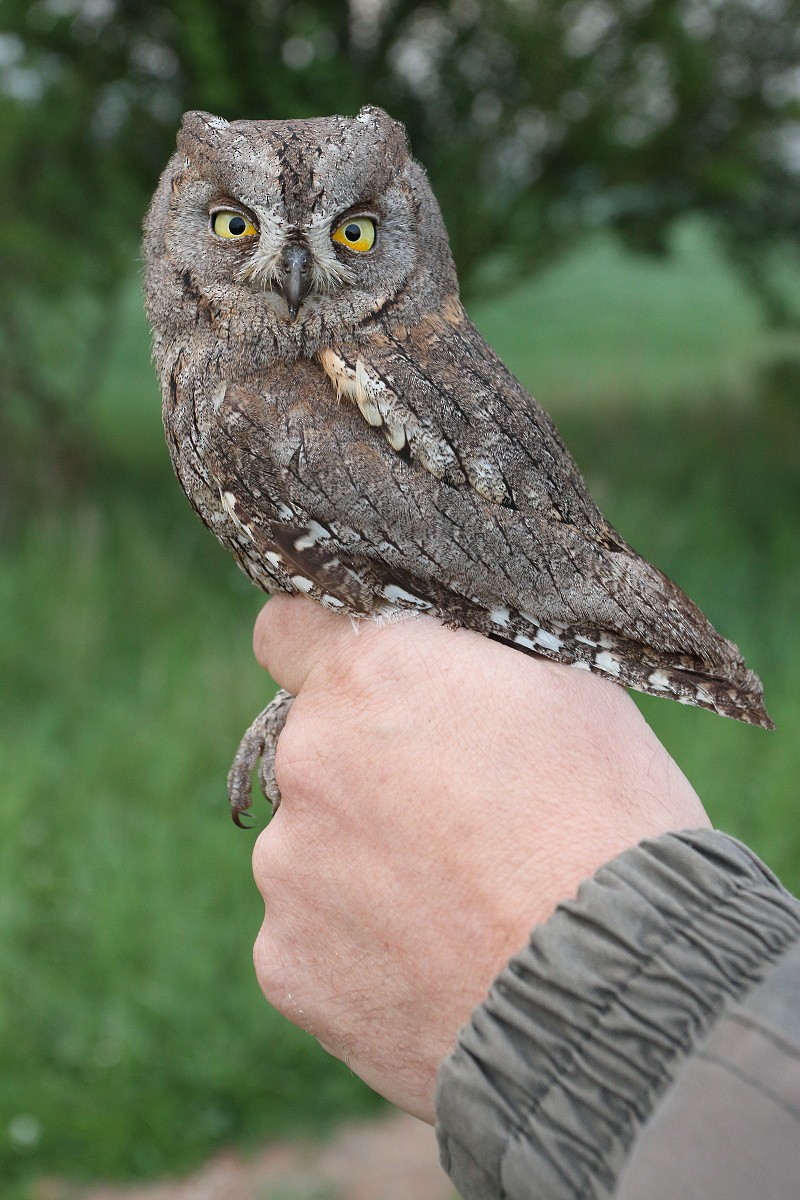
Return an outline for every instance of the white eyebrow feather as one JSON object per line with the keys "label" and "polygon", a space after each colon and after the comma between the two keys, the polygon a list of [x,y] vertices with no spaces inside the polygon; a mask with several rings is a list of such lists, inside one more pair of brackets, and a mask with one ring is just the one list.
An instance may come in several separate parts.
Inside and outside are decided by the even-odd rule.
{"label": "white eyebrow feather", "polygon": [[337,258],[331,242],[331,221],[329,217],[320,217],[303,226],[291,226],[282,221],[275,212],[256,209],[260,227],[259,241],[250,260],[242,270],[242,278],[267,288],[281,281],[281,255],[285,245],[294,241],[298,233],[304,235],[312,258],[311,267],[313,288],[320,292],[329,292],[335,284],[353,282],[353,275]]}
{"label": "white eyebrow feather", "polygon": [[351,271],[340,262],[333,248],[331,237],[331,217],[322,217],[314,220],[306,227],[306,235],[313,262],[312,275],[315,287],[320,291],[329,291],[336,283],[352,283],[354,278]]}
{"label": "white eyebrow feather", "polygon": [[243,279],[260,284],[265,288],[278,281],[280,272],[280,258],[283,247],[287,239],[287,228],[274,211],[266,211],[262,209],[256,209],[260,230],[259,240],[252,256],[241,272]]}

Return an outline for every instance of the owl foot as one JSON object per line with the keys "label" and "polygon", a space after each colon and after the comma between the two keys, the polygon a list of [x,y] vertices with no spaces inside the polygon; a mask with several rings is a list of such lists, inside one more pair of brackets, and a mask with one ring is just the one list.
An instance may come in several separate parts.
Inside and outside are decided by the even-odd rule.
{"label": "owl foot", "polygon": [[290,709],[294,697],[281,688],[269,704],[250,725],[240,743],[228,775],[227,786],[233,822],[238,826],[245,829],[240,817],[252,806],[251,779],[253,768],[259,763],[258,777],[261,790],[276,812],[282,798],[275,777],[274,766],[277,743]]}

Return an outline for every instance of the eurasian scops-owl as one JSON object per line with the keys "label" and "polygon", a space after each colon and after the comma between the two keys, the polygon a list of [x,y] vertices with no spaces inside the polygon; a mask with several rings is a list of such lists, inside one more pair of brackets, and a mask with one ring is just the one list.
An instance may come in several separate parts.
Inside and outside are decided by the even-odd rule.
{"label": "eurasian scops-owl", "polygon": [[[201,112],[187,113],[145,222],[146,301],[163,396],[164,425],[175,471],[195,510],[253,580],[267,592],[303,593],[336,612],[365,616],[408,610],[427,612],[522,650],[600,674],[620,684],[770,728],[759,679],[678,587],[634,552],[601,515],[548,415],[498,359],[465,314],[442,217],[424,171],[410,156],[403,127],[378,108],[364,107],[355,118],[229,122]],[[291,700],[281,693],[246,733],[228,781],[235,820],[250,803],[250,771],[261,755],[261,784],[274,800],[273,747]]]}

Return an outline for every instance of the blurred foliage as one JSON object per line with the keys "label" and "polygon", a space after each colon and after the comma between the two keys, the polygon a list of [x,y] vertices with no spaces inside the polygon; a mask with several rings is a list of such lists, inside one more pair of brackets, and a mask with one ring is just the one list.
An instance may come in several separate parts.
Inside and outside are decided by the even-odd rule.
{"label": "blurred foliage", "polygon": [[[771,264],[797,251],[800,155],[800,0],[452,0],[448,5],[397,0],[226,0],[0,0],[0,170],[6,197],[0,244],[0,365],[9,400],[0,411],[6,454],[35,422],[45,476],[59,453],[61,467],[80,476],[88,451],[83,418],[116,333],[113,293],[135,268],[139,223],[149,195],[172,148],[180,111],[200,106],[225,116],[275,118],[355,111],[366,101],[381,104],[407,124],[414,151],[427,166],[445,213],[462,278],[471,289],[521,274],[559,254],[589,229],[612,228],[637,247],[660,252],[676,217],[696,211],[713,223],[723,243],[780,315],[788,310]],[[72,314],[88,290],[99,303],[62,331],[66,361],[78,357],[86,365],[77,391],[39,373],[36,347],[44,297],[70,295],[63,312]]]}
{"label": "blurred foliage", "polygon": [[20,274],[54,287],[118,274],[149,193],[173,146],[176,122],[183,108],[202,107],[228,117],[276,118],[355,110],[366,101],[383,105],[407,124],[414,150],[428,167],[444,206],[460,269],[467,275],[487,254],[507,251],[523,271],[590,226],[611,225],[643,247],[660,248],[674,216],[695,210],[717,220],[738,255],[797,235],[800,98],[800,4],[793,0],[626,0],[454,0],[449,4],[354,0],[348,4],[273,0],[136,0],[3,0],[0,48],[4,176],[11,184],[3,256]]}

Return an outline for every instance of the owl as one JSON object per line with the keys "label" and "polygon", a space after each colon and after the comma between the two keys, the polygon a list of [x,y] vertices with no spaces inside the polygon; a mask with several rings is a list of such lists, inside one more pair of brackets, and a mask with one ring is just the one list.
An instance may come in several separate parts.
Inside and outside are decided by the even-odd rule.
{"label": "owl", "polygon": [[[460,303],[457,277],[442,217],[423,168],[410,155],[403,126],[376,107],[365,107],[353,118],[229,122],[202,112],[187,113],[144,222],[145,301],[163,397],[163,418],[174,470],[195,511],[264,591],[305,594],[331,610],[358,618],[413,610],[629,687],[770,728],[759,679],[679,588],[635,552],[602,516],[549,416],[505,367],[470,321]],[[250,804],[251,772],[260,759],[261,788],[277,804],[273,751],[292,698],[281,691],[245,734],[229,776],[229,796],[236,823]]]}

